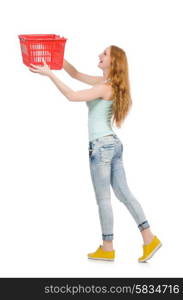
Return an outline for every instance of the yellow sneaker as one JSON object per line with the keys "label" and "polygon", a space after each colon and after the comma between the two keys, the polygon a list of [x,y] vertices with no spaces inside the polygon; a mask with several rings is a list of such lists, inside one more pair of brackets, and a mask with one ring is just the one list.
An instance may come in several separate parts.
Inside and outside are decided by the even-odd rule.
{"label": "yellow sneaker", "polygon": [[89,259],[104,260],[110,261],[114,261],[115,255],[115,250],[109,251],[105,251],[103,250],[101,244],[96,251],[92,253],[89,253],[88,256]]}
{"label": "yellow sneaker", "polygon": [[158,236],[154,236],[153,240],[149,243],[145,245],[141,245],[143,246],[143,256],[139,258],[138,257],[138,262],[144,262],[151,258],[155,253],[162,245],[161,241],[156,237]]}

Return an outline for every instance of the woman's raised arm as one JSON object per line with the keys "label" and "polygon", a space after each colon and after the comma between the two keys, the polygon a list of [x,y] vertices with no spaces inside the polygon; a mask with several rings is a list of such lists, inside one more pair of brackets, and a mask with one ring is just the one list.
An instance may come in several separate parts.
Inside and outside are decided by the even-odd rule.
{"label": "woman's raised arm", "polygon": [[77,72],[76,68],[72,65],[65,59],[63,61],[63,68],[71,77],[75,78],[75,76]]}
{"label": "woman's raised arm", "polygon": [[80,72],[71,64],[66,60],[64,58],[63,66],[64,70],[73,78],[83,82],[90,85],[93,85],[104,82],[104,80],[103,76],[94,76],[85,74]]}

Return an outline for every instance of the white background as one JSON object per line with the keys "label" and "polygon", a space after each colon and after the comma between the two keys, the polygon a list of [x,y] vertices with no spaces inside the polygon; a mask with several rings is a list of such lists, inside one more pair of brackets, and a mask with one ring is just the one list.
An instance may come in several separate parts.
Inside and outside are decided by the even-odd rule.
{"label": "white background", "polygon": [[[25,1],[7,1],[1,4],[1,46],[0,147],[0,277],[15,277],[181,277],[183,273],[183,245],[182,241],[183,209],[182,174],[183,165],[182,120],[183,109],[182,70],[183,65],[182,26],[182,1],[142,1],[103,0],[97,1],[72,0],[62,1],[33,1],[29,2]],[[111,198],[114,216],[114,248],[116,252],[116,259],[113,263],[88,260],[87,253],[95,251],[102,242],[98,212],[89,171],[87,117],[87,107],[85,102],[72,103],[67,100],[49,78],[32,72],[23,63],[17,34],[53,33],[66,37],[65,58],[80,71],[92,75],[102,75],[102,71],[98,68],[98,54],[110,45],[114,44],[124,49],[127,54],[133,106],[121,129],[113,129],[124,145],[123,156],[127,179],[130,189],[142,205],[153,232],[162,242],[163,246],[148,263],[139,264],[137,260],[142,254],[142,238],[135,222],[124,205],[117,200],[111,188]],[[73,79],[63,69],[54,72],[64,83],[74,90],[86,89],[90,86]]]}

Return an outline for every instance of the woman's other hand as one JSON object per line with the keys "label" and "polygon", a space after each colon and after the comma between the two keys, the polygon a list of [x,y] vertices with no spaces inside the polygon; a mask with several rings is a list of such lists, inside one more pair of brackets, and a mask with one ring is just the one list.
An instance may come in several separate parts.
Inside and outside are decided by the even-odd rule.
{"label": "woman's other hand", "polygon": [[42,75],[49,76],[52,72],[48,65],[46,63],[44,59],[44,58],[42,59],[44,66],[38,66],[33,64],[29,64],[35,68],[29,67],[29,69],[30,71],[36,73],[38,73]]}

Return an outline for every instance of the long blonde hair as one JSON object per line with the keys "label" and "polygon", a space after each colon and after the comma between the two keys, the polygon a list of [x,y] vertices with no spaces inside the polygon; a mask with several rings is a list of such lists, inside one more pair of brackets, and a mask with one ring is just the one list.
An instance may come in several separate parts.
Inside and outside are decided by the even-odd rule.
{"label": "long blonde hair", "polygon": [[115,123],[117,128],[120,128],[122,123],[127,115],[131,107],[132,103],[132,101],[130,93],[130,88],[128,72],[128,63],[126,54],[124,50],[114,45],[111,45],[110,48],[111,63],[108,76],[108,80],[110,80],[110,84],[112,88],[113,92],[112,116],[112,123],[116,122]]}

